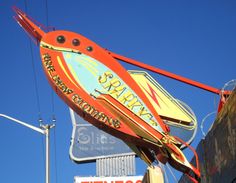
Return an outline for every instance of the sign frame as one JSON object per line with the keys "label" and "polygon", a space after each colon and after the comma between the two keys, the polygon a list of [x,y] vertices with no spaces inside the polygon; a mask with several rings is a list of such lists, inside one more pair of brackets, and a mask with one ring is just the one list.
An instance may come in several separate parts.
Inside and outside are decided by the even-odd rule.
{"label": "sign frame", "polygon": [[[73,150],[74,145],[75,141],[75,137],[77,128],[75,127],[88,127],[97,129],[91,124],[90,124],[84,120],[83,119],[83,123],[79,124],[76,123],[76,119],[75,115],[78,115],[70,108],[69,108],[72,124],[73,127],[72,132],[71,141],[69,151],[69,155],[71,159],[72,160],[76,163],[81,164],[83,163],[94,162],[98,159],[103,158],[107,158],[123,156],[136,155],[128,146],[126,147],[130,149],[130,152],[119,153],[115,154],[104,155],[94,156],[89,157],[89,156],[85,158],[78,158],[78,157],[74,155]],[[108,137],[114,138],[117,143],[118,140],[118,142],[120,141],[126,145],[124,142],[119,139],[118,139],[111,135],[104,132]]]}

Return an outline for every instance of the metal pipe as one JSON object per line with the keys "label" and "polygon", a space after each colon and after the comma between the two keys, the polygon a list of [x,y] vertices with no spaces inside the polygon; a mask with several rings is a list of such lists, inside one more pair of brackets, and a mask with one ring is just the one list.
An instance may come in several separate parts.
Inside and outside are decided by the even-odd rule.
{"label": "metal pipe", "polygon": [[49,144],[50,146],[49,139],[49,134],[50,136],[49,132],[50,128],[48,124],[47,127],[45,130],[46,134],[45,133],[46,137],[46,169],[45,167],[46,173],[46,183],[49,183],[50,181],[50,165],[49,163],[50,159],[49,155],[50,153],[50,149]]}
{"label": "metal pipe", "polygon": [[121,61],[124,62],[134,65],[139,67],[162,75],[185,83],[201,89],[217,94],[220,94],[221,92],[221,90],[207,85],[201,83],[187,78],[183,77],[179,75],[174,74],[170,72],[157,68],[154,67],[137,61],[133,59],[128,58],[118,54],[112,52],[107,50],[107,51],[112,57]]}
{"label": "metal pipe", "polygon": [[44,130],[45,134],[46,142],[45,146],[46,144],[45,158],[46,156],[45,162],[46,160],[45,167],[45,181],[46,183],[50,183],[50,163],[49,165],[50,159],[50,129],[56,126],[55,125],[55,124],[50,125],[48,124],[44,125],[41,125],[41,126]]}
{"label": "metal pipe", "polygon": [[3,117],[15,122],[29,128],[42,134],[45,134],[45,131],[40,128],[34,126],[26,123],[17,119],[14,118],[6,115],[4,114],[0,114],[0,117]]}

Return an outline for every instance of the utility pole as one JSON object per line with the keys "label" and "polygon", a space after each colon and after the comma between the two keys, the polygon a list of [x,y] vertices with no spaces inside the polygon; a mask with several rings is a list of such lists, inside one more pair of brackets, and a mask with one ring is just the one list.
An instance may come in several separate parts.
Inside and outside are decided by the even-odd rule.
{"label": "utility pole", "polygon": [[45,144],[46,148],[45,148],[46,150],[45,155],[46,153],[46,157],[45,162],[46,160],[45,167],[45,181],[46,183],[50,183],[50,128],[51,130],[54,126],[55,128],[55,124],[50,124],[52,125],[46,124],[47,125],[40,124],[40,126],[41,128],[36,127],[27,123],[14,118],[6,115],[4,114],[0,114],[0,117],[2,117],[26,127],[38,132],[44,135],[45,135],[45,139],[46,143]]}
{"label": "utility pole", "polygon": [[49,141],[50,137],[50,128],[51,130],[54,126],[55,128],[55,124],[50,125],[48,124],[44,125],[40,125],[41,127],[44,131],[46,139],[45,142],[46,140],[46,153],[45,151],[46,156],[44,157],[46,157],[46,161],[45,166],[46,164],[45,171],[46,175],[45,180],[46,178],[45,182],[47,183],[50,183],[50,162],[49,164],[50,160],[50,139]]}

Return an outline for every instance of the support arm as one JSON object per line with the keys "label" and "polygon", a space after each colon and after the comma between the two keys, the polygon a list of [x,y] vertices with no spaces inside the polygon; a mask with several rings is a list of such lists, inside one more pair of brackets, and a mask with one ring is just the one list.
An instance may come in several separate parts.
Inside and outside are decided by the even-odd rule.
{"label": "support arm", "polygon": [[201,83],[187,78],[183,77],[179,75],[174,74],[170,72],[157,68],[154,67],[137,61],[133,59],[128,58],[110,51],[107,50],[110,55],[114,58],[126,63],[128,63],[139,67],[162,75],[176,80],[193,86],[199,88],[216,94],[220,94],[221,92],[221,90],[207,85]]}
{"label": "support arm", "polygon": [[4,114],[0,114],[0,117],[3,117],[10,120],[22,125],[29,128],[42,134],[45,134],[45,131],[37,127],[31,125],[24,122],[11,117]]}

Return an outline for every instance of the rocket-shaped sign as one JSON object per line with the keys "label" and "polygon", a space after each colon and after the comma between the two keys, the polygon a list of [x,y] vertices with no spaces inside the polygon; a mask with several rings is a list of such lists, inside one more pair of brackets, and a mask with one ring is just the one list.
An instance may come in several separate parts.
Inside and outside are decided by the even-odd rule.
{"label": "rocket-shaped sign", "polygon": [[[32,38],[36,41],[39,46],[44,70],[48,80],[55,92],[63,99],[65,103],[88,122],[112,135],[121,139],[131,147],[146,163],[150,164],[157,159],[164,163],[168,162],[175,168],[191,176],[191,171],[197,179],[201,176],[199,170],[189,163],[180,148],[183,144],[172,135],[167,124],[163,122],[163,116],[161,117],[149,98],[151,97],[160,108],[160,101],[165,99],[159,94],[154,97],[161,96],[158,98],[153,98],[154,90],[150,90],[151,84],[147,85],[140,85],[134,77],[115,59],[104,49],[82,35],[72,32],[60,30],[45,32],[30,18],[18,8],[14,8],[16,15],[15,19]],[[191,115],[187,117],[183,115],[185,119],[185,126],[190,126],[191,120]],[[173,119],[178,118],[174,115]],[[146,88],[149,87],[149,92]]]}

